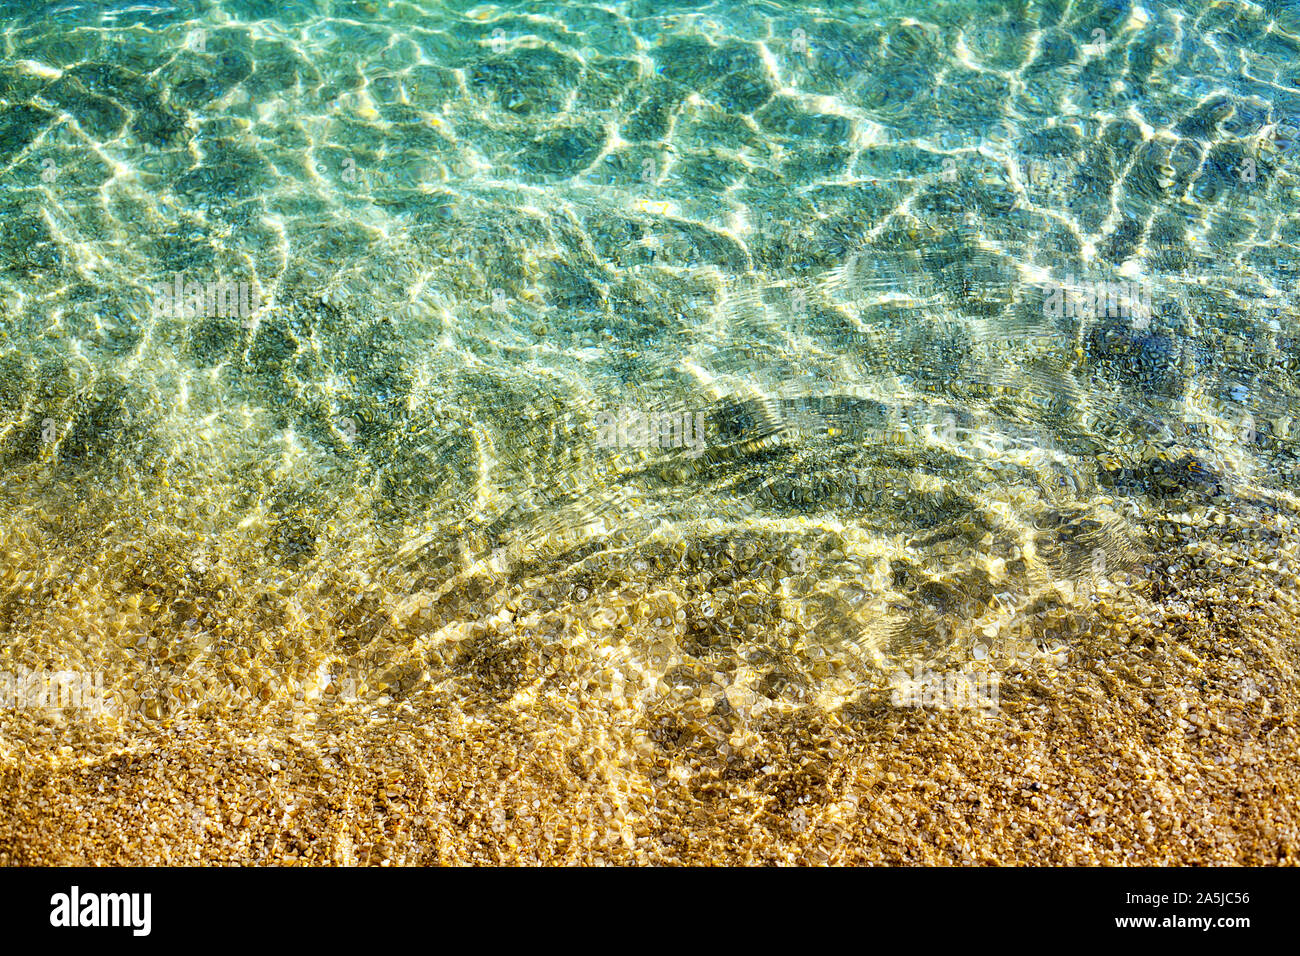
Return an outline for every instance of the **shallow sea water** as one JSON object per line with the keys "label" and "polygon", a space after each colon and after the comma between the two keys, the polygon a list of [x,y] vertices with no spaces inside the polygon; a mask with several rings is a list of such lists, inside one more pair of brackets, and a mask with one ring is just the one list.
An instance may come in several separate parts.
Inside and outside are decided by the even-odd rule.
{"label": "shallow sea water", "polygon": [[[267,713],[379,708],[437,698],[476,715],[524,714],[557,729],[606,711],[627,748],[728,760],[744,754],[755,721],[876,708],[995,712],[1035,674],[1076,668],[1120,622],[1168,610],[1173,552],[1206,555],[1209,584],[1289,600],[1297,500],[1300,184],[1300,7],[1293,3],[710,3],[146,2],[0,3],[0,672],[95,673],[111,706],[95,717],[129,739],[175,721],[230,719],[254,734]],[[249,308],[179,308],[195,290],[246,282]],[[1131,290],[1099,308],[1068,291]],[[1245,671],[1224,693],[1258,694]]]}

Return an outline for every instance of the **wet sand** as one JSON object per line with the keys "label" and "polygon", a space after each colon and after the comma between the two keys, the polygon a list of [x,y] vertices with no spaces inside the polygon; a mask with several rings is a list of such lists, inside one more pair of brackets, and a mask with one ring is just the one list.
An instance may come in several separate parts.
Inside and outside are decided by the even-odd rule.
{"label": "wet sand", "polygon": [[12,864],[772,864],[1293,865],[1300,857],[1298,695],[1294,539],[1273,554],[1274,570],[1232,549],[1230,519],[1219,547],[1171,545],[1140,619],[1099,608],[1100,629],[1077,645],[1062,667],[1033,663],[1003,676],[998,712],[893,707],[886,694],[868,694],[832,712],[814,707],[784,707],[738,723],[724,747],[699,731],[697,698],[678,710],[632,715],[601,693],[571,694],[567,687],[598,677],[597,663],[578,654],[550,657],[530,706],[488,706],[481,700],[428,691],[369,708],[322,700],[297,712],[272,704],[252,719],[171,719],[136,723],[125,740],[114,728],[4,713],[0,861]]}

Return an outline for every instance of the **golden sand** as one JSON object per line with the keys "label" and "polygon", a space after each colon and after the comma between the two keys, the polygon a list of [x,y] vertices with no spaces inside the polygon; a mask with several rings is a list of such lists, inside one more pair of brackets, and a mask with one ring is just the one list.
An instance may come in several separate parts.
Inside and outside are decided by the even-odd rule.
{"label": "golden sand", "polygon": [[1274,570],[1234,552],[1232,521],[1226,519],[1215,543],[1179,544],[1176,523],[1167,527],[1162,574],[1153,577],[1141,617],[1124,619],[1102,608],[1061,667],[1035,660],[1003,675],[997,713],[893,707],[886,693],[868,693],[834,710],[809,705],[774,708],[752,717],[731,713],[732,736],[719,742],[692,706],[637,712],[599,688],[597,661],[562,649],[480,664],[480,675],[520,666],[537,687],[528,705],[434,688],[364,707],[324,696],[310,706],[277,702],[239,717],[133,719],[115,727],[12,710],[4,714],[0,861],[12,864],[857,864],[1291,864],[1300,859],[1295,576],[1283,567],[1293,541],[1280,544]]}

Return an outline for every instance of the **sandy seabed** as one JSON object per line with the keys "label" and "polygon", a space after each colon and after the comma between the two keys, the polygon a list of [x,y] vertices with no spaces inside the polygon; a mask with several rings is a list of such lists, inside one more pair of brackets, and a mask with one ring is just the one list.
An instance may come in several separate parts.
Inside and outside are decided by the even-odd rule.
{"label": "sandy seabed", "polygon": [[[599,658],[578,641],[533,648],[509,662],[477,660],[478,693],[467,679],[361,705],[327,693],[308,703],[278,701],[208,717],[96,718],[9,710],[0,717],[0,862],[16,865],[237,864],[390,865],[423,864],[1294,864],[1298,849],[1297,616],[1291,543],[1284,542],[1266,565],[1233,546],[1230,518],[1212,546],[1201,529],[1192,543],[1169,544],[1141,604],[1095,611],[1098,627],[1062,661],[1027,660],[1002,675],[997,712],[897,707],[885,692],[867,692],[834,709],[811,705],[732,708],[693,694],[648,710],[607,691]],[[482,683],[499,667],[523,669],[507,699]]]}

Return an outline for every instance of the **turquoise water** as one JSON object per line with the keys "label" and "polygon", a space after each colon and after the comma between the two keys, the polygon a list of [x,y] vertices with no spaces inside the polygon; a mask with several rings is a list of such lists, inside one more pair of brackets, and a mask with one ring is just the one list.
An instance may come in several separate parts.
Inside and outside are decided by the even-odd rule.
{"label": "turquoise water", "polygon": [[[720,3],[134,2],[0,3],[0,453],[3,458],[0,659],[8,668],[74,668],[99,673],[123,712],[154,716],[256,707],[261,700],[402,697],[419,688],[447,688],[472,706],[534,707],[541,697],[618,699],[639,716],[704,698],[722,734],[738,714],[842,705],[910,685],[922,668],[991,680],[1018,658],[1063,663],[1103,609],[1140,610],[1170,522],[1207,537],[1229,512],[1264,556],[1296,512],[1296,280],[1300,270],[1300,6],[1293,3]],[[558,646],[596,662],[589,687],[550,687],[544,665]]]}

